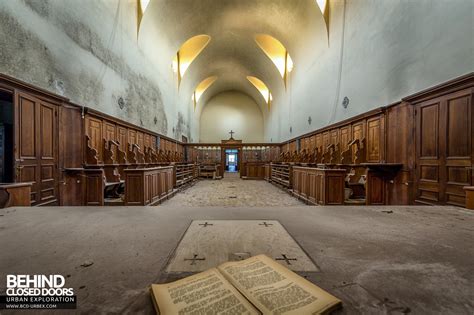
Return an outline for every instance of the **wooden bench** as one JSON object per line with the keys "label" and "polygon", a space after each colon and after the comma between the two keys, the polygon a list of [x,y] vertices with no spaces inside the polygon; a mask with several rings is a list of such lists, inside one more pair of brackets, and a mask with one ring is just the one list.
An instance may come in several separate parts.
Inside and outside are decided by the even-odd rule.
{"label": "wooden bench", "polygon": [[32,183],[24,182],[26,183],[0,183],[0,208],[4,208],[16,206],[31,206],[31,189]]}

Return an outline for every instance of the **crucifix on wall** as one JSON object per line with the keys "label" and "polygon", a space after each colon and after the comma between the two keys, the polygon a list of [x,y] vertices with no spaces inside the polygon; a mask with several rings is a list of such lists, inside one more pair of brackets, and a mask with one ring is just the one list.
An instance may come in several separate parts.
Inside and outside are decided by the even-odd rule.
{"label": "crucifix on wall", "polygon": [[232,130],[228,133],[231,135],[230,139],[233,139],[233,134],[236,133]]}

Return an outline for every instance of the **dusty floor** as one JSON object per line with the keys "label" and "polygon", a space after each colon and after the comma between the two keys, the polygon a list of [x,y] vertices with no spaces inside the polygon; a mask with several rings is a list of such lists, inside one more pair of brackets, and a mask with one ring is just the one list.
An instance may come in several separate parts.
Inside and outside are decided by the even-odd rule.
{"label": "dusty floor", "polygon": [[[233,219],[278,220],[316,263],[320,272],[300,273],[316,284],[342,299],[344,307],[339,314],[474,314],[474,212],[454,207],[367,207],[345,206],[322,207],[298,206],[263,207],[189,207],[170,204],[158,207],[74,207],[12,208],[0,210],[0,295],[5,291],[5,274],[60,274],[67,276],[66,285],[74,288],[78,297],[78,308],[74,313],[154,313],[148,293],[149,284],[183,277],[162,272],[171,254],[192,220]],[[80,266],[85,262],[93,262],[89,267]]]}
{"label": "dusty floor", "polygon": [[274,186],[262,180],[241,180],[238,173],[225,173],[224,178],[220,180],[202,180],[166,202],[162,205],[169,206],[219,206],[226,207],[247,206],[251,207],[258,206],[291,206],[304,205],[300,201]]}

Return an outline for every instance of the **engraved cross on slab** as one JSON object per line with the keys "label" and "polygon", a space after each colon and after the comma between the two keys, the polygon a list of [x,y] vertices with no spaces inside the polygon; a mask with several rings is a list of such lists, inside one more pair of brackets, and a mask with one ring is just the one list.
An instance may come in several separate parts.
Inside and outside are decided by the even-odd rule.
{"label": "engraved cross on slab", "polygon": [[213,224],[211,224],[206,221],[204,224],[198,224],[201,226],[205,227],[209,226],[213,226]]}
{"label": "engraved cross on slab", "polygon": [[275,260],[283,260],[288,264],[286,265],[291,265],[291,262],[289,261],[297,261],[297,259],[295,258],[291,258],[287,257],[287,255],[286,254],[282,254],[282,257],[284,258],[275,258]]}
{"label": "engraved cross on slab", "polygon": [[262,223],[258,225],[264,225],[266,227],[272,226],[274,224],[268,223],[265,221]]}
{"label": "engraved cross on slab", "polygon": [[196,263],[196,261],[202,261],[206,259],[205,257],[201,258],[198,258],[198,254],[194,254],[193,257],[194,258],[188,258],[190,259],[186,258],[183,260],[187,261],[191,261],[190,265],[195,265]]}

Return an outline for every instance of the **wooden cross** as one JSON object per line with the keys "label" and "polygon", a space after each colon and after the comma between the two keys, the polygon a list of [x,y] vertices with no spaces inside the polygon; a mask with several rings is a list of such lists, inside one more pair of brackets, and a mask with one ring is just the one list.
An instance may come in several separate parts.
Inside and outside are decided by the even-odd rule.
{"label": "wooden cross", "polygon": [[229,133],[231,136],[231,140],[233,137],[233,135],[235,132],[234,133],[232,129]]}
{"label": "wooden cross", "polygon": [[214,224],[209,224],[207,221],[203,224],[198,224],[204,227],[211,226]]}
{"label": "wooden cross", "polygon": [[261,224],[258,225],[264,225],[266,227],[272,226],[274,224],[270,224],[265,221]]}
{"label": "wooden cross", "polygon": [[275,260],[283,260],[288,264],[286,265],[291,265],[290,261],[295,261],[298,259],[294,258],[289,258],[285,255],[287,254],[282,254],[282,257],[284,258],[275,258]]}
{"label": "wooden cross", "polygon": [[195,265],[196,263],[196,261],[201,261],[205,260],[205,257],[201,258],[200,257],[199,259],[197,254],[195,254],[194,253],[193,258],[187,259],[186,258],[183,260],[187,261],[191,261],[191,264],[189,265]]}

